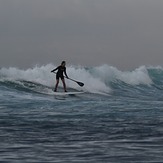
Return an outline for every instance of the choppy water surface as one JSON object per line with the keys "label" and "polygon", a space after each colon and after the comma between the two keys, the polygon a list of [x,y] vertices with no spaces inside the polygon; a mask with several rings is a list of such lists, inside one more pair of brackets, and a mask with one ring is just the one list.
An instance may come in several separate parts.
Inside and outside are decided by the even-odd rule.
{"label": "choppy water surface", "polygon": [[[68,67],[69,76],[85,83],[85,87],[81,87],[71,81],[67,81],[68,90],[73,91],[84,91],[85,93],[73,96],[58,97],[52,94],[51,88],[53,87],[55,77],[49,73],[53,65],[49,65],[42,67],[38,67],[27,70],[21,70],[14,68],[4,68],[0,69],[0,156],[0,162],[65,162],[111,162],[115,163],[144,162],[163,162],[163,111],[163,91],[162,80],[163,71],[161,67],[151,68],[141,67],[131,72],[124,72],[120,71],[115,68],[105,65],[99,67],[89,68]],[[59,91],[63,91],[61,87]]]}

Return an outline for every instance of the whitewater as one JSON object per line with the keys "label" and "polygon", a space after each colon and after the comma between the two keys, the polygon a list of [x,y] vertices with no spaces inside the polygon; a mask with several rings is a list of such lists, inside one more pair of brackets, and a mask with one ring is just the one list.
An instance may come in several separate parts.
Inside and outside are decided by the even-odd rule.
{"label": "whitewater", "polygon": [[[160,66],[142,66],[130,71],[122,71],[115,67],[108,65],[104,65],[93,67],[85,67],[78,65],[67,66],[67,73],[70,78],[84,83],[84,87],[80,87],[76,82],[66,79],[67,91],[83,91],[84,93],[75,95],[60,97],[54,95],[52,90],[55,85],[55,75],[50,71],[57,66],[52,64],[40,66],[36,66],[28,69],[22,69],[14,67],[4,67],[0,68],[0,156],[0,162],[13,163],[44,162],[48,163],[55,162],[66,163],[70,162],[79,163],[88,162],[92,163],[96,162],[117,163],[131,163],[129,162],[139,163],[144,162],[149,163],[162,163],[163,159],[163,68]],[[60,82],[58,91],[63,92],[62,82]]]}

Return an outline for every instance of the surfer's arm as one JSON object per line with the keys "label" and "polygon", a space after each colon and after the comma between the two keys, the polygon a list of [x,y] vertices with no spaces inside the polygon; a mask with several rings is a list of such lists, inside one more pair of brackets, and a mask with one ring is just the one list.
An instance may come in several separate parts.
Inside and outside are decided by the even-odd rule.
{"label": "surfer's arm", "polygon": [[57,70],[58,68],[58,67],[54,69],[50,72],[53,72]]}

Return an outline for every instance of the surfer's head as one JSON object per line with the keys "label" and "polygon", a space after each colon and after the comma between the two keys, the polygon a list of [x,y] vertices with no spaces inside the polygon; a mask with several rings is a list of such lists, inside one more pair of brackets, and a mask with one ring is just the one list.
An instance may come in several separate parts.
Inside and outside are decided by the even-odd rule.
{"label": "surfer's head", "polygon": [[62,66],[65,66],[67,64],[65,63],[67,62],[63,61],[61,63]]}

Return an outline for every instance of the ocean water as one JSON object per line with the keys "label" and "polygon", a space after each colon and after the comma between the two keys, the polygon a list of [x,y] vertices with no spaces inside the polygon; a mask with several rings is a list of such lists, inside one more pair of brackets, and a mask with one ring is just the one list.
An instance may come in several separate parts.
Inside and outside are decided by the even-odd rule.
{"label": "ocean water", "polygon": [[[84,91],[84,93],[72,96],[55,96],[52,91],[55,84],[55,75],[49,72],[56,66],[51,64],[42,66],[38,66],[24,70],[12,67],[0,69],[0,162],[7,163],[28,163],[32,162],[59,163],[104,163],[159,163],[163,163],[163,69],[161,66],[155,67],[150,67],[142,66],[132,71],[121,71],[114,67],[108,65],[104,65],[96,67],[68,66],[67,73],[71,78],[84,83],[84,87],[80,87],[77,83],[69,80],[65,80],[69,91]],[[59,91],[63,91],[62,84],[60,83]]]}

